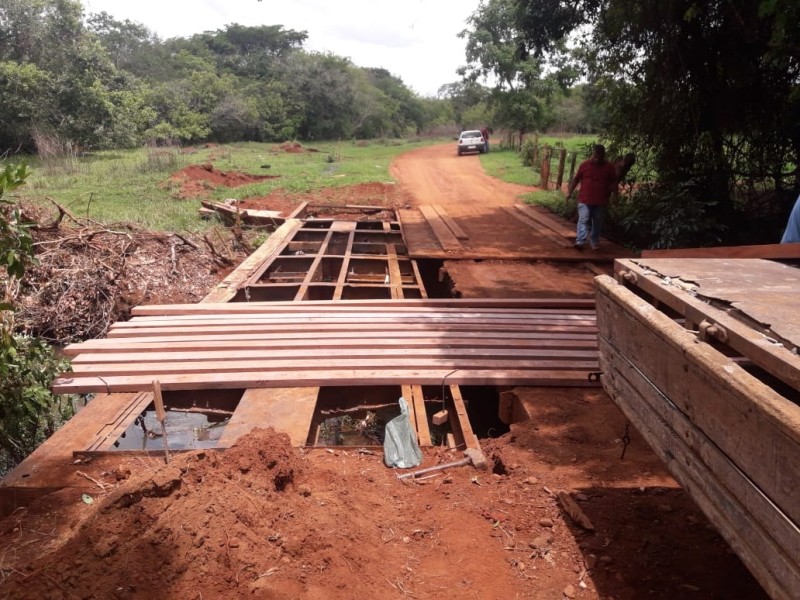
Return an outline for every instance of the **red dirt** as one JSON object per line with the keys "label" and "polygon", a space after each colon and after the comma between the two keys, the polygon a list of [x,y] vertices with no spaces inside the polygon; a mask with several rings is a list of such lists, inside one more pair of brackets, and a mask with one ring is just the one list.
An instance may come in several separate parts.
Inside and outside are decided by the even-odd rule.
{"label": "red dirt", "polygon": [[[625,449],[625,419],[602,390],[515,388],[531,419],[513,426],[508,434],[481,440],[494,472],[480,472],[466,466],[418,483],[403,482],[382,464],[382,455],[349,450],[291,450],[286,436],[258,429],[225,454],[201,452],[175,456],[168,466],[158,459],[102,457],[87,464],[64,464],[61,468],[75,472],[75,486],[46,497],[0,522],[0,598],[206,598],[327,599],[376,598],[585,599],[598,600],[768,598],[745,568],[634,430]],[[336,188],[314,197],[315,201],[378,204],[376,195],[385,194],[386,205],[437,202],[455,212],[459,197],[470,197],[470,203],[512,201],[518,186],[485,186],[487,198],[473,197],[478,159],[450,160],[451,146],[405,154],[392,169],[402,186]],[[553,493],[568,490],[596,527],[593,533],[582,531],[561,510]],[[461,457],[442,449],[426,450],[423,467]],[[275,209],[284,201],[295,203],[299,198],[271,195],[256,207]],[[584,281],[564,283],[582,294]],[[85,505],[80,494],[91,494],[95,503]],[[486,235],[498,235],[487,223]]]}
{"label": "red dirt", "polygon": [[211,188],[222,186],[231,188],[268,179],[272,179],[280,177],[273,175],[250,175],[237,172],[223,172],[217,169],[210,164],[196,164],[188,166],[172,175],[171,180],[182,182],[179,198],[184,199],[203,197]]}

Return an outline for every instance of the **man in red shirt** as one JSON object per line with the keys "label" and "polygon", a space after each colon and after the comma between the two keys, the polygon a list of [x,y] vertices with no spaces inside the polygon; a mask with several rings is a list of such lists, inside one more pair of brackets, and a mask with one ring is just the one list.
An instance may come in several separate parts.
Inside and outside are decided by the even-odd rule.
{"label": "man in red shirt", "polygon": [[605,209],[609,202],[611,194],[616,191],[618,182],[616,167],[605,159],[605,149],[603,145],[598,144],[593,147],[592,156],[580,165],[574,177],[569,185],[567,197],[570,198],[579,184],[577,237],[574,245],[576,249],[582,250],[588,238],[592,249],[598,250]]}

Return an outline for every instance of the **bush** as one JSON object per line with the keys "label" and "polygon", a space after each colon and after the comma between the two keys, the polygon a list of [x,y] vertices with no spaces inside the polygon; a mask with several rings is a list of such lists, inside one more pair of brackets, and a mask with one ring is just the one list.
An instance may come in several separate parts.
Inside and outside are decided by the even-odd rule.
{"label": "bush", "polygon": [[20,283],[28,266],[35,261],[33,243],[27,226],[21,222],[19,209],[14,202],[4,197],[5,193],[23,185],[29,173],[25,165],[7,165],[0,173],[0,269],[0,283],[3,295],[0,304],[0,474],[19,462],[71,415],[72,404],[68,399],[53,396],[48,387],[59,372],[68,371],[69,365],[65,360],[57,358],[51,347],[41,340],[27,336],[14,334],[15,303]]}

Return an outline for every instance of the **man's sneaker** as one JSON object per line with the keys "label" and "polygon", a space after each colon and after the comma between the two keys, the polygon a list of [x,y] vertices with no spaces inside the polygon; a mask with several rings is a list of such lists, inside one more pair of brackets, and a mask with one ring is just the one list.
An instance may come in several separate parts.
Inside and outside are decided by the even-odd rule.
{"label": "man's sneaker", "polygon": [[599,249],[599,245],[595,244],[591,244],[591,249],[594,251],[598,251]]}
{"label": "man's sneaker", "polygon": [[584,245],[583,243],[575,242],[573,245],[574,248],[580,251],[583,251],[584,247]]}

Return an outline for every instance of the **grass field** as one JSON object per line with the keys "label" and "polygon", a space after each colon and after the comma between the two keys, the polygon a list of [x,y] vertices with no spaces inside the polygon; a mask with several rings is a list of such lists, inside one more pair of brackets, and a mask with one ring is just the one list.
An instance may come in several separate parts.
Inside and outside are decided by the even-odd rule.
{"label": "grass field", "polygon": [[26,158],[33,172],[26,184],[15,195],[19,200],[52,207],[51,200],[65,207],[74,215],[106,223],[134,222],[153,230],[175,231],[204,229],[210,224],[198,218],[198,201],[177,199],[181,183],[172,180],[171,175],[188,165],[212,162],[216,169],[256,175],[277,175],[281,177],[234,188],[208,189],[211,199],[260,197],[280,188],[295,192],[304,192],[325,187],[345,186],[368,182],[392,182],[388,169],[391,160],[400,153],[443,140],[408,141],[394,140],[387,142],[373,141],[368,143],[336,142],[310,145],[314,152],[290,153],[276,149],[276,144],[242,143],[192,149],[168,148],[145,148],[136,150],[97,152],[86,156],[44,161],[35,156]]}
{"label": "grass field", "polygon": [[[420,141],[325,142],[304,147],[306,152],[291,153],[276,149],[276,144],[248,143],[192,148],[144,148],[133,150],[96,152],[85,156],[46,160],[35,157],[26,158],[33,172],[26,184],[14,194],[22,201],[52,207],[52,201],[62,205],[74,215],[106,223],[135,222],[148,229],[167,231],[198,231],[213,224],[198,218],[198,201],[179,199],[180,183],[170,178],[174,173],[192,164],[212,163],[219,171],[234,171],[255,175],[276,175],[280,177],[234,188],[208,186],[208,197],[215,200],[264,196],[277,189],[301,193],[327,187],[346,186],[371,182],[390,182],[389,166],[394,156],[418,147],[451,141],[436,139]],[[540,175],[529,167],[523,166],[519,153],[494,144],[491,152],[480,156],[481,163],[488,174],[504,181],[525,185],[538,185]],[[557,137],[542,136],[539,143],[561,144],[569,150],[582,150],[596,139],[589,136]],[[536,192],[528,200],[534,202],[559,203],[553,192]]]}

